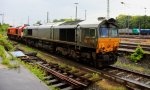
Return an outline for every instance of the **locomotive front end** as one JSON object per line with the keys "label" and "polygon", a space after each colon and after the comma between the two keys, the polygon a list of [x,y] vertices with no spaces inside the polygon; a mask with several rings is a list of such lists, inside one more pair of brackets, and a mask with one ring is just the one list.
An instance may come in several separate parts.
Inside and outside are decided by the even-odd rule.
{"label": "locomotive front end", "polygon": [[120,41],[118,33],[118,31],[117,27],[114,22],[110,22],[109,20],[107,21],[106,21],[99,25],[98,32],[98,41],[96,51],[97,57],[100,63],[100,64],[97,65],[101,66],[107,66],[113,64],[117,61],[117,50],[119,46]]}

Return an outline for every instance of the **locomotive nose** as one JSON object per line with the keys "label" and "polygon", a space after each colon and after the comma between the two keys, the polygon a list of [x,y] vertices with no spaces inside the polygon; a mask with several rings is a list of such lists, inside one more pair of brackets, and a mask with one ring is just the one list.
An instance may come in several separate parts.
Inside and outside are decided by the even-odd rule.
{"label": "locomotive nose", "polygon": [[106,52],[112,52],[117,51],[119,44],[120,40],[117,38],[102,38],[104,39],[100,38],[98,40],[97,50],[95,51],[98,53],[103,52],[101,53]]}

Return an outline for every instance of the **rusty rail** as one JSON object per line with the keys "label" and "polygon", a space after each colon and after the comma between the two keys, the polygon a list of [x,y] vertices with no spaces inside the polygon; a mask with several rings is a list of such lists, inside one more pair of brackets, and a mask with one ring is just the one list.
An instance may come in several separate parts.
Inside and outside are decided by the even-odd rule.
{"label": "rusty rail", "polygon": [[32,55],[27,57],[29,58],[21,58],[23,61],[36,64],[40,67],[44,69],[45,71],[59,80],[61,80],[63,82],[68,83],[66,84],[70,85],[71,89],[80,89],[88,87],[88,86],[93,82],[89,80],[80,76],[75,75],[74,73],[70,73],[70,72],[63,69],[58,66],[58,64],[56,65],[57,64],[48,63],[45,61],[39,58],[40,57],[33,56],[31,56],[35,54],[26,54],[28,55]]}
{"label": "rusty rail", "polygon": [[137,72],[132,71],[117,67],[111,66],[110,67],[104,70],[99,71],[103,73],[101,74],[105,77],[113,80],[123,84],[129,88],[132,89],[137,89],[146,90],[150,90],[150,75],[148,75]]}

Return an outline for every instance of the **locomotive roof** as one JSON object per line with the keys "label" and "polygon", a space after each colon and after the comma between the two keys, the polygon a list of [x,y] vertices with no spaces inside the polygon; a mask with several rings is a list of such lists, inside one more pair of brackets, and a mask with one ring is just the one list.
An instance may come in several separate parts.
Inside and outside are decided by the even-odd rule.
{"label": "locomotive roof", "polygon": [[58,26],[65,25],[76,25],[84,20],[76,20],[74,21],[68,21],[61,24]]}
{"label": "locomotive roof", "polygon": [[79,23],[80,27],[83,27],[85,28],[88,27],[86,28],[91,27],[98,27],[99,25],[100,24],[106,20],[86,20],[84,21]]}
{"label": "locomotive roof", "polygon": [[78,26],[76,25],[62,25],[60,26],[56,26],[53,28],[62,28],[60,29],[67,28],[76,28]]}
{"label": "locomotive roof", "polygon": [[63,28],[61,29],[66,28],[76,28],[78,24],[81,28],[91,28],[89,27],[94,28],[96,28],[97,27],[104,22],[108,21],[105,19],[99,20],[95,19],[97,20],[84,20],[86,21],[80,20],[65,22],[59,22],[49,23],[45,25],[35,26],[27,26],[26,28],[34,29],[41,28],[52,28],[50,27],[59,28]]}
{"label": "locomotive roof", "polygon": [[45,25],[33,26],[27,26],[26,28],[34,29],[39,28],[49,28],[53,26],[57,26],[65,22],[55,22],[53,23],[49,23]]}

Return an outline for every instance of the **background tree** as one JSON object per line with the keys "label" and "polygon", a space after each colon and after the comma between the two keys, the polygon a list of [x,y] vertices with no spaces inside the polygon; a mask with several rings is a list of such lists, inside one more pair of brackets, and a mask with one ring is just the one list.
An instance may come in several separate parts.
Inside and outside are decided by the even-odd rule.
{"label": "background tree", "polygon": [[122,15],[118,15],[120,16],[116,17],[117,22],[119,26],[119,28],[127,28],[128,20],[128,16],[129,18],[129,28],[132,28],[130,29],[135,28],[149,29],[150,29],[150,16],[132,16]]}
{"label": "background tree", "polygon": [[75,19],[66,18],[64,19],[54,19],[53,22],[64,22],[75,21]]}

